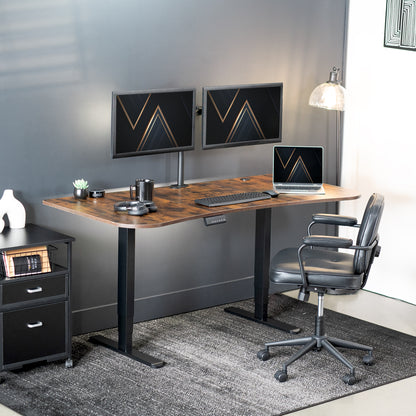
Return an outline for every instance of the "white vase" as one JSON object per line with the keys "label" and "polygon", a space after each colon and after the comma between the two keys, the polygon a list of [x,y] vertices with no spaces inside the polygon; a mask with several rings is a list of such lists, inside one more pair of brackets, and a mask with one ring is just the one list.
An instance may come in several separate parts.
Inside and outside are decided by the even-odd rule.
{"label": "white vase", "polygon": [[[26,212],[23,204],[14,197],[12,189],[5,189],[2,197],[0,200],[0,220],[5,215],[7,215],[9,222],[9,228],[24,228],[26,221]],[[4,220],[3,223],[4,228]],[[1,229],[1,222],[0,227]]]}

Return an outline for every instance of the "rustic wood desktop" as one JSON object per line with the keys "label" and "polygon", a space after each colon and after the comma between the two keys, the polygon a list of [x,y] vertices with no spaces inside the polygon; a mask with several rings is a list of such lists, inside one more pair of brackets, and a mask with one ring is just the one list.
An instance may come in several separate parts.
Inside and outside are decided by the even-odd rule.
{"label": "rustic wood desktop", "polygon": [[194,183],[182,188],[163,187],[155,188],[153,200],[159,211],[142,216],[134,216],[114,211],[114,204],[121,201],[129,200],[129,191],[112,192],[107,190],[104,198],[79,200],[69,197],[44,200],[42,204],[67,212],[111,224],[118,228],[118,343],[101,336],[91,337],[92,341],[155,368],[163,366],[163,361],[132,348],[132,341],[134,306],[135,252],[135,230],[141,228],[154,228],[196,219],[244,211],[256,211],[254,290],[255,306],[254,314],[235,308],[227,308],[228,312],[293,333],[298,333],[300,329],[267,317],[269,283],[268,272],[270,260],[271,214],[272,208],[287,206],[330,202],[357,199],[360,195],[354,191],[327,184],[324,185],[326,193],[322,195],[308,195],[280,194],[278,198],[210,208],[196,204],[193,200],[210,196],[255,191],[264,191],[272,189],[272,175],[260,175],[247,178],[236,178]]}

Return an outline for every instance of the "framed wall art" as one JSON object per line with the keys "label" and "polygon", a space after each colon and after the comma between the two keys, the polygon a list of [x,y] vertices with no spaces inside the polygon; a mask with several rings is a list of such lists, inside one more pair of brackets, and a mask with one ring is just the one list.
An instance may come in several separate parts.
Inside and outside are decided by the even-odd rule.
{"label": "framed wall art", "polygon": [[388,47],[411,50],[416,50],[416,0],[387,0],[386,7],[384,43],[384,47]]}

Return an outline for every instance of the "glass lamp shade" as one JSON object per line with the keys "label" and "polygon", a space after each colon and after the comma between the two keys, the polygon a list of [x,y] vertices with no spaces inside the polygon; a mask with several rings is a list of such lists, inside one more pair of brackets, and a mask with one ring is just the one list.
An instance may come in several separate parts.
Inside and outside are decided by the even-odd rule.
{"label": "glass lamp shade", "polygon": [[331,82],[327,82],[317,86],[312,92],[309,99],[309,105],[320,108],[323,108],[329,110],[333,110],[344,111],[345,103],[345,88],[337,83]]}

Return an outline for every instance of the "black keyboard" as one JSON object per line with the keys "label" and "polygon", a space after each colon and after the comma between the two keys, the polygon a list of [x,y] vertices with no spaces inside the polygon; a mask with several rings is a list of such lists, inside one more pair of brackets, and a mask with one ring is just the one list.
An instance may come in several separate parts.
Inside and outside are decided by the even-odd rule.
{"label": "black keyboard", "polygon": [[271,196],[262,192],[247,192],[241,193],[227,195],[208,197],[200,199],[196,199],[195,202],[196,204],[203,205],[208,207],[212,207],[228,205],[237,204],[255,201],[262,200],[270,199]]}

